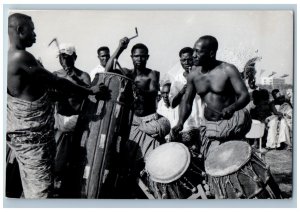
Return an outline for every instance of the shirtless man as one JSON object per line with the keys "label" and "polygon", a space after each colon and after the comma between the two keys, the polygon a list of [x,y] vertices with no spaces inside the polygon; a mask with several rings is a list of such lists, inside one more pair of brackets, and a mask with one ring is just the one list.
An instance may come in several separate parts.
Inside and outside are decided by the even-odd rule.
{"label": "shirtless man", "polygon": [[201,124],[205,129],[205,137],[209,139],[202,140],[200,151],[200,153],[205,155],[212,140],[224,141],[226,140],[243,138],[249,130],[251,126],[251,119],[249,113],[243,109],[249,102],[250,100],[249,94],[237,68],[233,65],[222,61],[216,60],[216,54],[218,47],[218,43],[215,37],[209,36],[203,36],[198,39],[194,46],[193,61],[196,69],[188,75],[186,92],[183,98],[184,103],[181,107],[179,120],[176,126],[172,129],[172,133],[175,134],[182,130],[185,121],[191,112],[192,104],[196,94],[200,96],[205,105],[204,110],[204,117],[206,120]]}
{"label": "shirtless man", "polygon": [[[135,95],[134,106],[134,116],[129,139],[128,146],[127,144],[129,155],[130,163],[132,163],[132,169],[138,171],[143,168],[144,157],[163,142],[165,142],[164,137],[170,132],[170,124],[168,120],[156,113],[156,104],[159,87],[159,72],[150,69],[146,67],[147,61],[149,57],[148,52],[148,48],[143,44],[140,43],[133,46],[131,50],[131,56],[134,68],[132,70],[123,68],[123,74],[134,80],[134,91]],[[127,48],[129,41],[128,37],[120,40],[118,47],[108,62],[106,67],[106,71],[113,71],[113,61],[118,58],[121,53]]]}
{"label": "shirtless man", "polygon": [[19,166],[23,189],[25,198],[47,198],[52,196],[53,186],[53,175],[55,147],[54,134],[54,105],[49,98],[48,91],[55,89],[63,91],[71,96],[83,96],[98,94],[105,99],[109,97],[108,88],[102,85],[89,88],[76,85],[70,81],[56,76],[42,67],[37,61],[33,55],[26,51],[26,48],[31,47],[35,41],[34,25],[30,16],[18,13],[9,16],[8,25],[8,30],[10,42],[10,47],[8,53],[8,82],[7,90],[8,96],[7,115],[7,143],[16,156]]}
{"label": "shirtless man", "polygon": [[[56,105],[55,118],[55,129],[56,131],[55,136],[57,144],[57,150],[55,160],[55,172],[56,176],[55,181],[57,186],[56,188],[59,196],[69,198],[71,192],[74,185],[71,185],[72,174],[71,167],[72,160],[71,158],[74,153],[74,131],[77,123],[78,117],[79,112],[85,98],[79,97],[69,97],[65,94],[61,94],[61,98],[57,99]],[[75,67],[75,62],[77,58],[76,51],[74,46],[70,44],[60,44],[59,49],[59,60],[62,67],[63,68],[53,73],[59,77],[67,79],[75,84],[86,87],[89,87],[91,83],[90,77],[88,73],[82,71]]]}
{"label": "shirtless man", "polygon": [[[82,71],[75,67],[75,62],[77,58],[75,47],[69,44],[62,44],[60,45],[59,56],[59,60],[62,67],[63,68],[53,73],[59,77],[67,79],[75,84],[85,87],[89,87],[91,83],[91,81],[90,77],[88,73]],[[67,102],[59,102],[57,106],[58,113],[64,115],[70,115],[77,114],[80,107],[82,103],[82,98],[78,98],[70,97],[72,98],[64,99]]]}

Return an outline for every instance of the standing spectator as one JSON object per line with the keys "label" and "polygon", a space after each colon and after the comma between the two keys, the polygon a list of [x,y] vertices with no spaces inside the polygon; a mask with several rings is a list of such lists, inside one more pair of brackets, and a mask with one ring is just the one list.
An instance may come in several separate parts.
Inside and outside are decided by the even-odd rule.
{"label": "standing spectator", "polygon": [[104,46],[98,48],[97,53],[98,56],[97,56],[100,62],[95,68],[90,71],[91,82],[92,81],[93,81],[97,73],[100,73],[105,71],[105,68],[108,61],[110,57],[110,51],[108,47]]}

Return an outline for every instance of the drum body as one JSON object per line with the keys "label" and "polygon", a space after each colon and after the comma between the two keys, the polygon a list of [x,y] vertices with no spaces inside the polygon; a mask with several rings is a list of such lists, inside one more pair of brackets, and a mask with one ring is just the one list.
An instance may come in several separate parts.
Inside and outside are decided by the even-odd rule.
{"label": "drum body", "polygon": [[129,136],[133,114],[133,103],[132,80],[121,75],[110,73],[98,73],[92,84],[97,84],[104,83],[111,91],[111,99],[107,101],[97,100],[96,96],[89,96],[84,103],[82,109],[82,113],[79,117],[76,129],[77,138],[79,138],[77,145],[80,145],[78,161],[80,170],[76,170],[80,179],[78,183],[81,187],[81,198],[114,198],[114,185],[119,171],[122,166],[122,159],[123,155],[122,151],[123,147]]}
{"label": "drum body", "polygon": [[211,193],[218,199],[257,198],[275,198],[278,194],[278,190],[273,190],[269,183],[271,178],[269,170],[264,162],[252,150],[249,144],[243,141],[228,141],[218,146],[210,152],[205,161],[205,170],[208,177],[208,184],[209,184]]}
{"label": "drum body", "polygon": [[204,173],[201,168],[201,165],[199,159],[193,158],[189,150],[184,144],[176,142],[169,142],[158,147],[150,153],[145,162],[145,170],[142,174],[142,179],[152,194],[156,199],[186,199],[193,194],[198,192],[197,187],[204,179]]}

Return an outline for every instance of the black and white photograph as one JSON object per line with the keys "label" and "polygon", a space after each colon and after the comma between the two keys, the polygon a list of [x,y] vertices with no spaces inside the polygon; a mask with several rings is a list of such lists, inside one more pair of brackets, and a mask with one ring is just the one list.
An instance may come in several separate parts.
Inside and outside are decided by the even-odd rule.
{"label": "black and white photograph", "polygon": [[10,9],[7,17],[8,33],[7,58],[7,89],[6,128],[5,197],[23,199],[190,199],[209,200],[220,199],[293,199],[293,154],[295,154],[293,134],[294,82],[294,14],[291,10],[25,10]]}

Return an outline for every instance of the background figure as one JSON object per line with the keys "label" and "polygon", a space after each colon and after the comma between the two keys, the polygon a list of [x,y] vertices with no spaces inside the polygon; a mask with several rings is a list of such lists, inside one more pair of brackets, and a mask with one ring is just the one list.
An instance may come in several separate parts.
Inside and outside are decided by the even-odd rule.
{"label": "background figure", "polygon": [[268,132],[266,148],[286,148],[290,149],[292,146],[291,137],[292,139],[292,108],[290,104],[286,99],[284,95],[280,93],[281,92],[277,89],[272,90],[272,95],[274,99],[271,103],[270,103],[272,111],[274,115],[273,115],[268,118]]}
{"label": "background figure", "polygon": [[266,120],[266,118],[272,115],[271,113],[272,111],[270,105],[269,97],[269,93],[268,90],[264,89],[260,89],[262,90],[256,90],[252,92],[254,108],[251,108],[250,110],[251,118],[254,119],[258,120],[264,123]]}
{"label": "background figure", "polygon": [[[79,112],[85,98],[75,97],[67,97],[66,94],[61,93],[56,95],[61,97],[57,98],[55,113],[55,135],[57,146],[55,161],[55,171],[56,177],[55,179],[57,192],[59,197],[72,197],[75,192],[71,189],[75,186],[70,185],[72,172],[70,165],[72,163],[71,158],[74,153],[73,149],[75,144],[73,136],[74,132],[77,122]],[[60,77],[64,78],[78,85],[86,87],[91,86],[90,77],[87,73],[82,71],[75,67],[75,62],[77,58],[75,47],[71,44],[61,44],[59,49],[59,59],[62,69],[53,73]]]}
{"label": "background figure", "polygon": [[97,56],[100,62],[95,68],[90,71],[91,82],[92,81],[93,81],[97,73],[100,73],[105,71],[105,68],[108,61],[110,57],[110,51],[108,47],[104,46],[103,46],[99,48],[98,48],[97,52]]}
{"label": "background figure", "polygon": [[293,90],[291,89],[287,89],[286,92],[286,96],[287,102],[288,100],[293,108]]}
{"label": "background figure", "polygon": [[158,103],[157,113],[160,114],[165,117],[170,121],[171,127],[175,126],[176,122],[175,118],[179,115],[174,114],[177,112],[170,106],[169,95],[170,91],[171,83],[167,81],[167,82],[164,83],[161,89],[161,92],[162,98]]}
{"label": "background figure", "polygon": [[[175,118],[171,123],[176,122],[171,126],[174,127],[179,119],[180,104],[184,95],[186,91],[187,81],[187,77],[192,69],[193,63],[193,49],[189,47],[184,47],[179,51],[179,55],[181,67],[181,72],[175,76],[173,81],[171,85],[170,96],[169,96],[171,107],[174,108],[174,112]],[[183,129],[179,137],[174,140],[183,142],[186,144],[193,145],[196,139],[197,141],[199,132],[198,128],[200,127],[201,121],[203,118],[203,107],[200,96],[196,96],[193,102],[192,109],[191,113],[184,124]]]}
{"label": "background figure", "polygon": [[[259,89],[261,90],[254,90],[252,93],[253,102],[253,106],[250,110],[250,112],[251,118],[259,121],[263,123],[266,123],[267,118],[272,115],[272,110],[270,104],[269,98],[269,94],[268,90],[264,89]],[[265,132],[263,137],[262,140],[262,147],[264,147],[266,146],[267,134],[267,128],[265,128]],[[258,148],[257,139],[255,139],[254,147]]]}

